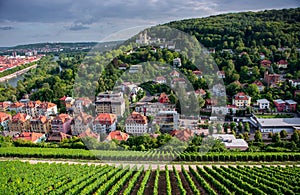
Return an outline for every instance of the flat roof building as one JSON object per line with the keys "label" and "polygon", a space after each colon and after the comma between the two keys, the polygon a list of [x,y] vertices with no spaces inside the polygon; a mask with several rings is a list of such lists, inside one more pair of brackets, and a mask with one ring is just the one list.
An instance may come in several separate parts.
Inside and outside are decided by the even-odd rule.
{"label": "flat roof building", "polygon": [[259,130],[264,133],[274,132],[273,133],[279,132],[282,130],[284,130],[288,132],[288,133],[292,133],[297,127],[297,130],[300,126],[300,118],[283,118],[265,119],[259,119],[261,118],[257,119],[258,123]]}

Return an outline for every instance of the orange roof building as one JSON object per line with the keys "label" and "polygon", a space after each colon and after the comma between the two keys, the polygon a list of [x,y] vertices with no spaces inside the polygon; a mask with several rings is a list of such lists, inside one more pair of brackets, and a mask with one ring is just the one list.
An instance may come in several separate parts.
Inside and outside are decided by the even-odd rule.
{"label": "orange roof building", "polygon": [[171,132],[171,135],[175,137],[181,141],[189,141],[193,136],[194,138],[194,134],[192,130],[188,129],[184,130],[173,130],[175,131]]}
{"label": "orange roof building", "polygon": [[109,134],[111,132],[116,130],[117,116],[115,114],[105,113],[99,113],[95,119],[94,118],[93,127],[93,131],[99,134]]}
{"label": "orange roof building", "polygon": [[126,132],[135,135],[141,135],[147,133],[148,133],[148,122],[147,117],[137,112],[132,112],[132,113],[127,119],[125,124],[126,130]]}
{"label": "orange roof building", "polygon": [[16,131],[20,132],[29,131],[30,129],[30,118],[32,118],[28,115],[24,113],[19,113],[13,116],[11,121],[9,123],[9,130],[12,131]]}
{"label": "orange roof building", "polygon": [[4,131],[8,131],[9,129],[8,124],[9,126],[9,122],[12,120],[12,116],[9,114],[5,114],[7,113],[0,112],[0,124],[3,128]]}
{"label": "orange roof building", "polygon": [[237,93],[237,94],[233,96],[232,101],[232,105],[234,105],[238,107],[239,108],[244,108],[250,106],[251,102],[251,97],[247,95],[244,92],[241,92]]}
{"label": "orange roof building", "polygon": [[129,134],[119,131],[114,131],[110,132],[106,139],[106,141],[110,141],[114,140],[121,141],[127,141],[128,137],[129,139]]}
{"label": "orange roof building", "polygon": [[53,103],[49,102],[42,102],[42,104],[41,102],[37,108],[37,112],[39,116],[40,115],[47,116],[47,117],[56,115],[58,113],[57,109],[57,105]]}
{"label": "orange roof building", "polygon": [[168,97],[167,94],[163,93],[161,93],[158,99],[158,102],[163,103],[169,103],[170,102]]}
{"label": "orange roof building", "polygon": [[45,133],[49,133],[51,128],[51,121],[45,116],[37,116],[39,117],[31,118],[30,121],[30,128],[32,132]]}
{"label": "orange roof building", "polygon": [[77,135],[85,131],[90,127],[91,127],[94,119],[91,115],[81,112],[78,114],[76,114],[76,116],[74,118],[72,125],[71,124],[72,135]]}

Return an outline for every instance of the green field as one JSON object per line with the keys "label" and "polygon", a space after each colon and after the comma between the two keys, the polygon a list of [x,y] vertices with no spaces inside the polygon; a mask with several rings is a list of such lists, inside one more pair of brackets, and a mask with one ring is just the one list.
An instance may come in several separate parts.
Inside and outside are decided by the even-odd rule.
{"label": "green field", "polygon": [[85,159],[89,160],[112,161],[141,161],[145,162],[152,161],[195,161],[199,162],[204,161],[216,161],[224,162],[247,161],[268,161],[266,162],[275,161],[300,161],[300,153],[277,152],[224,152],[192,153],[184,152],[180,153],[175,151],[175,152],[155,150],[151,151],[143,152],[139,151],[119,150],[89,150],[77,149],[55,148],[38,148],[16,147],[6,147],[0,148],[0,157],[9,157],[32,158],[43,158],[66,159]]}
{"label": "green field", "polygon": [[205,166],[189,166],[178,168],[167,166],[162,170],[145,170],[143,166],[138,168],[135,166],[131,168],[119,166],[118,167],[106,165],[90,165],[51,163],[43,163],[31,164],[27,162],[13,161],[0,161],[0,191],[2,195],[11,194],[52,194],[54,195],[65,194],[136,194],[140,195],[145,194],[246,194],[296,194],[300,193],[300,187],[297,185],[300,181],[300,168],[295,166],[272,166],[268,167],[264,166],[259,167],[239,166],[213,166],[209,167]]}
{"label": "green field", "polygon": [[258,118],[292,118],[295,116],[291,114],[256,114],[255,116]]}

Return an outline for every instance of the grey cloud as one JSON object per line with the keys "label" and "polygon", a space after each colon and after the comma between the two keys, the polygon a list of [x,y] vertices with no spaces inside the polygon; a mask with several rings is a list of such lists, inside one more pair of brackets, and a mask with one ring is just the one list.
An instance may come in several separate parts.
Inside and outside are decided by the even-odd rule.
{"label": "grey cloud", "polygon": [[0,30],[6,30],[4,31],[9,30],[13,30],[14,28],[10,26],[2,26],[1,25]]}

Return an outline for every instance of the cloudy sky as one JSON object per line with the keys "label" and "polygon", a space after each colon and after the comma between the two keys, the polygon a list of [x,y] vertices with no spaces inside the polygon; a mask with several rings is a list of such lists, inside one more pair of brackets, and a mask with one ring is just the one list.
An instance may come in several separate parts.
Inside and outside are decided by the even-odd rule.
{"label": "cloudy sky", "polygon": [[207,16],[222,13],[244,11],[252,11],[270,9],[275,9],[296,7],[300,7],[300,0],[198,0],[101,0],[46,0],[0,0],[0,46],[12,46],[20,44],[43,42],[67,42],[90,41],[102,41],[114,39],[124,39],[136,33],[140,30],[149,26],[163,23],[174,20]]}

